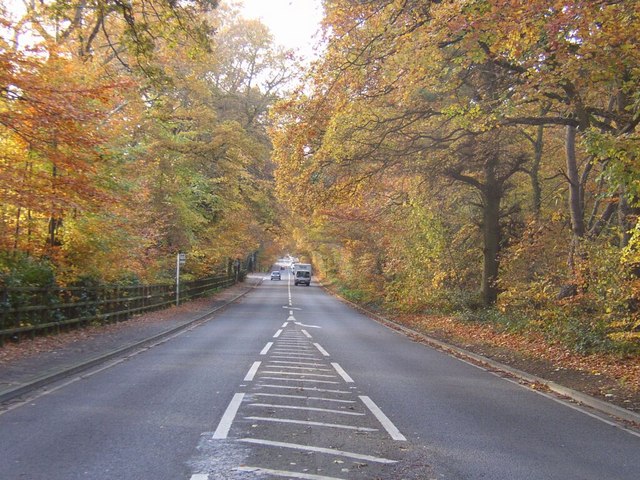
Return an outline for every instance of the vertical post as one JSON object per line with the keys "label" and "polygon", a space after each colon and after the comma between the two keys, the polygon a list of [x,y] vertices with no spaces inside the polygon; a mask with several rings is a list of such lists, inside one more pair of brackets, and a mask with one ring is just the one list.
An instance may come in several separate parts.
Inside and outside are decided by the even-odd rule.
{"label": "vertical post", "polygon": [[180,305],[179,304],[179,287],[180,267],[180,253],[178,253],[176,259],[176,306]]}

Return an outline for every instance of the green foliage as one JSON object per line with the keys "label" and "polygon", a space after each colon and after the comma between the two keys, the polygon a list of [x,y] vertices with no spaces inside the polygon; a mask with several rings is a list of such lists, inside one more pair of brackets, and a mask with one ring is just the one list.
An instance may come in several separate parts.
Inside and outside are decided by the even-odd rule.
{"label": "green foliage", "polygon": [[15,287],[46,287],[55,285],[55,280],[54,267],[49,260],[39,260],[27,255],[18,253],[14,254],[2,252],[0,255],[0,286]]}

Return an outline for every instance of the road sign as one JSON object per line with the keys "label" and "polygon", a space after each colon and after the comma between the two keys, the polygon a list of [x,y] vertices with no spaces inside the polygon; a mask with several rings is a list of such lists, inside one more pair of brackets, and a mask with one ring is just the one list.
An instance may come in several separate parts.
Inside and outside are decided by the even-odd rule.
{"label": "road sign", "polygon": [[186,253],[179,253],[178,256],[178,260],[180,265],[184,265],[186,262]]}

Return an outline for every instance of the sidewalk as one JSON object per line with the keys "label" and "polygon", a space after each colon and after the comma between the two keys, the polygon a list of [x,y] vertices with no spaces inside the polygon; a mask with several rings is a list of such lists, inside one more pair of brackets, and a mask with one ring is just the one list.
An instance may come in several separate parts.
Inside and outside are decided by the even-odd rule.
{"label": "sidewalk", "polygon": [[262,282],[265,274],[257,273],[248,276],[245,282],[237,284],[208,297],[194,300],[179,306],[140,315],[125,322],[76,330],[58,335],[26,340],[18,344],[8,344],[0,350],[0,404],[60,379],[77,373],[115,357],[157,342],[161,339],[199,322],[205,321],[211,315],[243,296]]}

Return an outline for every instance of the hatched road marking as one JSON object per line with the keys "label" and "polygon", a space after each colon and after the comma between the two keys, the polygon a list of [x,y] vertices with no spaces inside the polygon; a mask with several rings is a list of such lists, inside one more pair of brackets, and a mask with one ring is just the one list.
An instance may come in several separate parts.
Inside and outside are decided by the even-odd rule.
{"label": "hatched road marking", "polygon": [[[254,361],[243,380],[249,384],[239,386],[249,391],[234,394],[211,439],[229,439],[257,450],[260,465],[246,466],[241,460],[229,466],[233,471],[285,478],[317,480],[345,480],[341,474],[350,470],[334,457],[386,465],[395,464],[398,460],[370,454],[379,452],[382,439],[406,442],[406,438],[382,411],[368,396],[360,395],[357,386],[341,389],[346,384],[355,384],[354,380],[338,362],[328,362],[329,352],[313,339],[305,328],[322,328],[314,325],[306,325],[294,320],[292,306],[287,319],[260,352],[264,361]],[[332,430],[354,431],[361,435],[344,437],[347,444],[359,445],[359,450],[369,445],[370,453],[335,449],[330,443],[337,436]],[[262,450],[271,448],[315,455],[308,457],[289,457],[284,453],[272,454]],[[190,480],[208,480],[219,477],[218,472],[193,473]],[[292,436],[301,443],[289,443],[281,440]],[[255,438],[254,433],[260,433],[277,438]],[[313,431],[326,433],[311,436]],[[309,458],[299,464],[299,458]]]}
{"label": "hatched road marking", "polygon": [[237,467],[236,470],[246,472],[252,472],[260,474],[268,474],[288,478],[300,479],[305,480],[344,480],[338,477],[331,477],[320,475],[292,472],[289,471],[277,470],[257,467],[245,466]]}
{"label": "hatched road marking", "polygon": [[322,355],[327,357],[331,355],[318,343],[313,343],[314,346],[319,350]]}
{"label": "hatched road marking", "polygon": [[259,361],[255,361],[257,362],[254,362],[244,379],[244,381],[252,381],[254,378],[257,371],[261,364],[261,362]]}
{"label": "hatched road marking", "polygon": [[317,426],[351,430],[367,432],[374,432],[379,430],[375,428],[352,426],[354,425],[337,424],[322,422],[289,419],[285,418],[250,416],[245,417],[245,419],[250,420],[280,423],[298,424],[300,425]]}
{"label": "hatched road marking", "polygon": [[274,446],[299,450],[324,453],[362,460],[388,464],[397,463],[397,461],[384,458],[344,451],[331,448],[316,447],[304,445],[251,438],[238,439],[242,442],[264,445]]}

